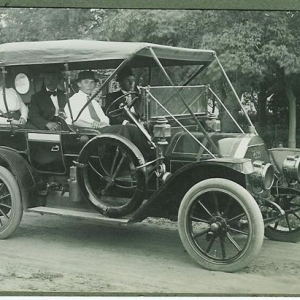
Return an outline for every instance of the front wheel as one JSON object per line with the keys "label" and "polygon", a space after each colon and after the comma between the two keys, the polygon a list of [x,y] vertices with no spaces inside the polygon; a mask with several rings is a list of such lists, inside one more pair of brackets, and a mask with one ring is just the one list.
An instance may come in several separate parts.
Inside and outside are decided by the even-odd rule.
{"label": "front wheel", "polygon": [[179,212],[178,222],[180,238],[186,250],[195,261],[202,267],[207,269],[216,271],[235,272],[247,266],[256,256],[261,248],[264,236],[264,225],[262,215],[256,202],[249,192],[241,186],[236,183],[226,179],[218,178],[214,178],[205,180],[193,186],[185,195],[180,205]]}
{"label": "front wheel", "polygon": [[0,166],[0,239],[4,239],[8,237],[13,234],[18,227],[23,215],[23,209],[22,205],[20,192],[18,184],[15,178],[11,172],[4,167]]}

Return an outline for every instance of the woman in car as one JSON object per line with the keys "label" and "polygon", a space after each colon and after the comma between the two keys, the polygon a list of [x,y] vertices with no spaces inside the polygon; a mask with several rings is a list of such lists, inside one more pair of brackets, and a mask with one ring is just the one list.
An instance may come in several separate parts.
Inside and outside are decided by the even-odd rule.
{"label": "woman in car", "polygon": [[[10,121],[12,125],[25,126],[28,116],[28,108],[23,102],[21,98],[16,91],[12,88],[4,88],[3,76],[0,72],[0,125],[8,125]],[[5,92],[6,105],[4,99],[4,94]]]}

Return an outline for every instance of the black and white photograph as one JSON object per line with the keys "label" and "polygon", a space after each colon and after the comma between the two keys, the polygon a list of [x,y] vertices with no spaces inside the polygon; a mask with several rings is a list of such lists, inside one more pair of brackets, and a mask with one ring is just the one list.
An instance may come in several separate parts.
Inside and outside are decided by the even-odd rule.
{"label": "black and white photograph", "polygon": [[200,9],[69,7],[0,7],[0,295],[125,296],[300,296],[300,110],[300,5],[298,9]]}

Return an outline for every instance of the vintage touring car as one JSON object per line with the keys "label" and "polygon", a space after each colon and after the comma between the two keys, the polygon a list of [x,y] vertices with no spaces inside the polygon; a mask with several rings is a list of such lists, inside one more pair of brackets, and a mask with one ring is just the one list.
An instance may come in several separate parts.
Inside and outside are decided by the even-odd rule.
{"label": "vintage touring car", "polygon": [[[91,100],[97,97],[102,106],[115,74],[129,65],[138,77],[136,90],[132,93],[143,109],[142,120],[138,120],[131,112],[124,97],[117,109],[106,109],[107,116],[127,114],[143,134],[157,155],[154,159],[147,162],[136,146],[125,137],[115,134],[101,134],[96,130],[68,125],[61,119],[62,126],[59,131],[40,130],[28,125],[21,127],[12,124],[9,115],[8,123],[0,126],[0,239],[8,238],[18,227],[24,211],[92,219],[129,225],[151,217],[165,218],[178,222],[178,229],[184,248],[199,265],[210,270],[233,272],[247,266],[257,255],[262,245],[264,236],[274,240],[295,242],[300,240],[298,187],[300,158],[298,149],[277,148],[268,150],[256,131],[242,104],[241,109],[249,125],[237,123],[223,102],[211,76],[217,79],[220,73],[235,99],[241,103],[226,73],[214,51],[174,47],[145,43],[114,42],[75,40],[9,43],[0,45],[0,63],[2,70],[4,86],[13,87],[30,109],[31,96],[42,88],[41,72],[54,66],[62,72],[63,77],[60,88],[64,90],[67,98],[73,93],[72,80],[80,70],[94,70],[101,81]],[[223,125],[220,119],[221,111],[229,114],[230,120],[237,128],[236,132],[223,132]],[[4,101],[8,101],[3,88]]]}

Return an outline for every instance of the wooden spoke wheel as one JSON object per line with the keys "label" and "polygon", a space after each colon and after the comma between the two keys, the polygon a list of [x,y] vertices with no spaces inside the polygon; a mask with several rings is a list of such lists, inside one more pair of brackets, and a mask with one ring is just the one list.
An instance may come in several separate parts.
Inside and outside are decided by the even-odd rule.
{"label": "wooden spoke wheel", "polygon": [[229,180],[218,178],[214,178],[205,180],[195,185],[187,192],[182,201],[179,210],[179,216],[178,220],[179,232],[183,245],[192,258],[201,266],[206,269],[218,271],[233,272],[241,269],[248,265],[257,255],[262,245],[264,233],[264,226],[262,216],[258,206],[254,199],[246,189],[236,183]]}
{"label": "wooden spoke wheel", "polygon": [[16,179],[11,172],[4,167],[0,166],[0,238],[4,239],[8,237],[13,234],[18,227],[23,215],[23,210],[20,193],[19,186]]}
{"label": "wooden spoke wheel", "polygon": [[121,136],[109,134],[103,134],[92,139],[81,152],[79,156],[79,163],[83,166],[79,168],[78,178],[83,194],[100,213],[112,217],[121,217],[129,214],[136,210],[142,203],[146,190],[146,177],[145,168],[138,168],[145,163],[143,156],[136,146],[127,139]]}

